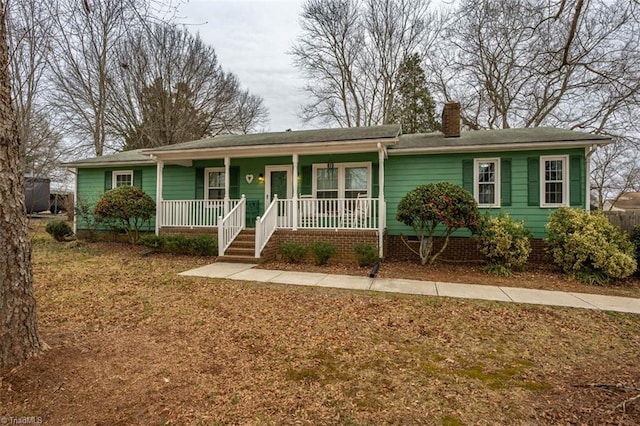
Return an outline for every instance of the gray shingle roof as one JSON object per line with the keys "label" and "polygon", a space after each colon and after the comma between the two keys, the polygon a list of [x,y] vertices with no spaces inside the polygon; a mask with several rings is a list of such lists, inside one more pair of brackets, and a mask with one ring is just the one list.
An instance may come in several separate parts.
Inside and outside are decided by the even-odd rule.
{"label": "gray shingle roof", "polygon": [[395,150],[429,148],[450,148],[489,145],[540,143],[575,142],[587,144],[591,141],[601,142],[612,141],[609,137],[562,129],[547,127],[539,127],[535,128],[503,129],[492,130],[462,131],[460,137],[445,138],[443,134],[439,132],[401,135],[397,144],[389,149]]}
{"label": "gray shingle roof", "polygon": [[156,163],[147,155],[142,154],[143,149],[138,149],[127,151],[80,160],[63,164],[63,166],[71,168],[76,167],[99,167],[103,165],[118,165],[149,164],[151,165]]}
{"label": "gray shingle roof", "polygon": [[380,126],[349,128],[319,129],[281,132],[263,133],[240,135],[219,135],[215,137],[146,150],[150,152],[167,152],[179,150],[193,150],[217,148],[228,148],[250,146],[267,146],[293,144],[301,144],[325,142],[336,142],[356,140],[387,139],[396,138],[400,132],[400,125],[384,125]]}

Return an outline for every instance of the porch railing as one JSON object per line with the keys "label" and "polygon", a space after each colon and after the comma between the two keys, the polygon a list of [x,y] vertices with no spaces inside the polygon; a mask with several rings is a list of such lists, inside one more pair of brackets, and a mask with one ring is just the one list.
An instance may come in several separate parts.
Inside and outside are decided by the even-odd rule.
{"label": "porch railing", "polygon": [[262,251],[278,226],[279,210],[279,201],[276,194],[274,195],[273,200],[267,208],[262,216],[256,219],[255,238],[255,257],[259,258]]}
{"label": "porch railing", "polygon": [[[299,198],[297,202],[297,228],[316,229],[354,229],[367,230],[378,229],[380,217],[378,198],[341,198],[325,199]],[[278,215],[277,224],[279,228],[294,228],[293,200],[278,200]]]}
{"label": "porch railing", "polygon": [[237,236],[246,226],[246,200],[244,194],[242,197],[227,215],[218,219],[218,248],[219,256],[223,256],[225,251]]}
{"label": "porch railing", "polygon": [[[225,216],[225,200],[163,200],[161,203],[161,222],[160,226],[169,227],[213,227],[217,226],[219,216]],[[240,200],[229,200],[226,211],[229,211],[237,206]]]}

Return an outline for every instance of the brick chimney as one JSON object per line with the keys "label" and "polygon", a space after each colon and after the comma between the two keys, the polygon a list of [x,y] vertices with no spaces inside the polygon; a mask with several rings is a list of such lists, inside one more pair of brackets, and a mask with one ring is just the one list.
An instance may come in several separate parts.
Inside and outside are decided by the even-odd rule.
{"label": "brick chimney", "polygon": [[442,131],[445,137],[459,137],[461,125],[460,124],[460,103],[453,101],[448,101],[444,106],[442,114]]}

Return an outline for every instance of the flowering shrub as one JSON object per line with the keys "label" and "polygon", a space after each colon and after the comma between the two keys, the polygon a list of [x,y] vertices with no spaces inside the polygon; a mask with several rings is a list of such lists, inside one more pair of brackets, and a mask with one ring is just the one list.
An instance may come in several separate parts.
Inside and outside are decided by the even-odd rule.
{"label": "flowering shrub", "polygon": [[[398,205],[396,219],[408,226],[412,227],[420,242],[419,255],[423,265],[427,263],[432,264],[437,257],[443,252],[447,245],[451,234],[456,230],[465,227],[475,233],[479,222],[479,214],[476,202],[471,194],[460,186],[446,182],[420,185],[405,195]],[[434,253],[433,246],[436,230],[440,224],[442,231],[440,235],[445,238],[443,245],[439,251]]]}
{"label": "flowering shrub", "polygon": [[155,201],[140,189],[132,186],[121,186],[104,193],[94,208],[94,216],[99,220],[109,221],[123,228],[127,234],[130,243],[134,244],[138,242],[140,237],[140,231],[146,222],[147,224],[155,213]]}
{"label": "flowering shrub", "polygon": [[546,240],[549,252],[554,260],[564,271],[580,281],[595,284],[605,283],[614,278],[623,278],[633,273],[636,268],[636,262],[634,258],[634,247],[628,240],[624,233],[609,223],[607,219],[601,214],[591,214],[577,209],[562,208],[553,213],[546,227],[548,236]]}
{"label": "flowering shrub", "polygon": [[479,230],[479,240],[480,252],[486,256],[488,264],[486,271],[502,275],[509,275],[512,269],[517,268],[522,268],[527,262],[531,249],[530,241],[531,233],[528,229],[524,227],[524,222],[515,221],[507,215],[499,215],[501,216],[486,219]]}

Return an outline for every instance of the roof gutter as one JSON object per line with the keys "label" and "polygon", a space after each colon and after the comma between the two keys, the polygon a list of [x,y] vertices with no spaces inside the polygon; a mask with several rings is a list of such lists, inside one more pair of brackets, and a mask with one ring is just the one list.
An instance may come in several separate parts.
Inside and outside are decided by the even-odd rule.
{"label": "roof gutter", "polygon": [[221,158],[226,157],[253,157],[261,155],[277,156],[278,155],[290,155],[293,153],[303,154],[346,153],[353,153],[367,151],[377,151],[378,143],[386,146],[398,143],[398,137],[392,138],[338,141],[268,145],[256,145],[236,147],[221,147],[192,149],[170,150],[152,150],[144,151],[143,154],[163,159],[208,158],[217,155]]}
{"label": "roof gutter", "polygon": [[551,144],[547,142],[513,143],[503,144],[469,145],[464,145],[441,147],[394,148],[389,150],[389,155],[403,155],[426,154],[474,152],[493,152],[509,150],[534,150],[545,149],[568,148],[579,148],[593,146],[594,144],[599,146],[613,143],[613,140],[603,140],[597,142],[593,140],[586,140],[581,143],[577,141],[564,141]]}
{"label": "roof gutter", "polygon": [[145,161],[121,162],[90,162],[85,163],[79,162],[68,163],[62,164],[63,167],[68,169],[85,168],[92,168],[115,167],[140,166],[152,166],[157,163],[153,160],[149,160]]}

